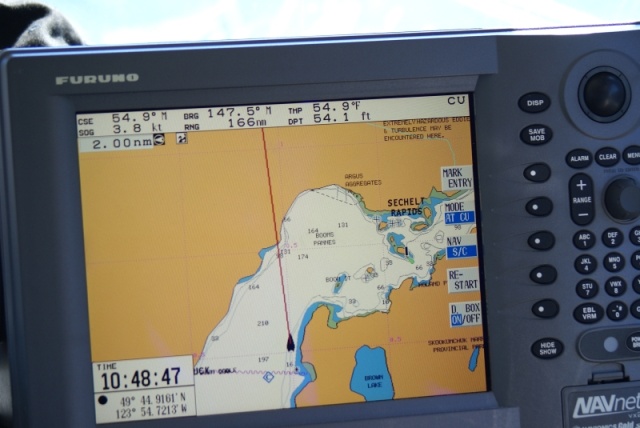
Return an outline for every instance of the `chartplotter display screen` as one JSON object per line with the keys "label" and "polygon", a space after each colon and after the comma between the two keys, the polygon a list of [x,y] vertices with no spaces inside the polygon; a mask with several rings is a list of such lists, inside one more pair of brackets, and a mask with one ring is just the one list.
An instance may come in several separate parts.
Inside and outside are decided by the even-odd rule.
{"label": "chartplotter display screen", "polygon": [[473,148],[469,93],[437,96],[370,99],[77,114],[77,122],[93,380],[97,423],[282,409],[487,391]]}

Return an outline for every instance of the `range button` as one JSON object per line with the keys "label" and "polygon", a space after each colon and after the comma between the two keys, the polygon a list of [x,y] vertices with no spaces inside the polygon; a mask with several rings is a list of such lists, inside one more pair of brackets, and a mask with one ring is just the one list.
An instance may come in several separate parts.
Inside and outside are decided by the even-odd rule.
{"label": "range button", "polygon": [[595,214],[594,186],[591,177],[585,174],[580,173],[573,176],[570,181],[569,192],[571,217],[574,223],[584,226],[592,222]]}
{"label": "range button", "polygon": [[[537,341],[532,345],[531,350],[534,356],[543,359],[553,359],[559,357],[563,353],[564,347],[563,343],[559,339],[553,338],[544,338]],[[640,335],[640,331],[638,334]]]}

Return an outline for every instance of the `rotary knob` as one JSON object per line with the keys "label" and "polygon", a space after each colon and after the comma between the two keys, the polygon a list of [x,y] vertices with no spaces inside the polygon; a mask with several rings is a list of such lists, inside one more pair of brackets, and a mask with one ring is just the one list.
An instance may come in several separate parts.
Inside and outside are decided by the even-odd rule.
{"label": "rotary knob", "polygon": [[623,177],[615,180],[609,184],[605,192],[605,207],[610,216],[621,221],[630,221],[636,219],[640,214],[640,188],[633,178],[627,177]]}

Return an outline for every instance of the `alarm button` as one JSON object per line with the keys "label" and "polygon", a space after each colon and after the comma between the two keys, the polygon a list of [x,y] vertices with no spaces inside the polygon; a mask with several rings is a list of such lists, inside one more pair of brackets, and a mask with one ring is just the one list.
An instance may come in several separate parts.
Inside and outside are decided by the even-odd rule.
{"label": "alarm button", "polygon": [[566,160],[567,164],[571,167],[577,169],[581,169],[590,166],[593,161],[593,156],[588,150],[584,149],[575,149],[568,153]]}

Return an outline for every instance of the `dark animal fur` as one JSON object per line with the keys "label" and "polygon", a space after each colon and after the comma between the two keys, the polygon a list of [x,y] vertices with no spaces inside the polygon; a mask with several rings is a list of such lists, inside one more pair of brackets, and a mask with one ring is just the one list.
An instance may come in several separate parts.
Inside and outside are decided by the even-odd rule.
{"label": "dark animal fur", "polygon": [[7,5],[0,3],[0,50],[11,46],[20,47],[58,46],[83,44],[80,37],[65,18],[59,13],[43,4],[35,3],[27,3]]}

